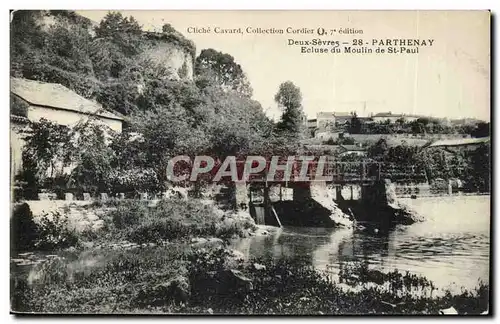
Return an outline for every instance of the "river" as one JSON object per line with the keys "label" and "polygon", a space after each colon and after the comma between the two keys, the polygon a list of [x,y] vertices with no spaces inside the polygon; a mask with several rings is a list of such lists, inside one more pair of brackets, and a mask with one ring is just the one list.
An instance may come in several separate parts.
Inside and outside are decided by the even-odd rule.
{"label": "river", "polygon": [[462,288],[471,289],[477,286],[479,279],[488,284],[489,272],[490,238],[490,196],[454,196],[411,199],[399,199],[426,219],[422,222],[407,226],[398,225],[394,230],[383,234],[365,230],[287,227],[279,229],[268,236],[257,236],[236,240],[232,246],[249,257],[259,257],[276,259],[287,258],[297,258],[331,274],[334,279],[342,264],[351,261],[367,261],[370,267],[383,271],[389,271],[396,269],[422,275],[433,281],[438,288],[458,291]]}

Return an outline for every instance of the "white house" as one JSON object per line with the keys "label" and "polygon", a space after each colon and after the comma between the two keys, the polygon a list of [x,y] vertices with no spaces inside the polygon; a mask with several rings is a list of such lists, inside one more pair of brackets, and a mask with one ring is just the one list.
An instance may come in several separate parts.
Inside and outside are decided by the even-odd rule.
{"label": "white house", "polygon": [[121,133],[122,129],[123,118],[117,114],[107,111],[98,103],[83,97],[71,90],[59,84],[41,82],[37,81],[17,78],[11,78],[11,95],[16,97],[26,104],[27,110],[24,116],[15,116],[11,115],[10,139],[11,157],[11,171],[13,176],[22,168],[22,159],[21,159],[24,142],[23,138],[28,128],[30,122],[37,122],[43,118],[61,125],[71,127],[92,117],[99,123],[107,126],[113,131]]}
{"label": "white house", "polygon": [[116,132],[121,132],[122,126],[123,118],[115,113],[106,111],[99,103],[92,101],[81,96],[75,92],[59,84],[42,82],[31,80],[16,78],[11,78],[11,93],[24,101],[29,105],[26,118],[33,123],[43,118],[56,123],[72,127],[78,123],[87,119],[91,116],[97,117],[97,120],[111,129]]}

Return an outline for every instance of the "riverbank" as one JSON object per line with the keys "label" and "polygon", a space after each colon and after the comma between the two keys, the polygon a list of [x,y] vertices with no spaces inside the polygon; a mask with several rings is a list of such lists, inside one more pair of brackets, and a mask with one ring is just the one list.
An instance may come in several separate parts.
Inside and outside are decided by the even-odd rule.
{"label": "riverbank", "polygon": [[[357,264],[344,268],[339,280],[335,282],[326,274],[298,260],[273,260],[257,258],[246,259],[241,252],[230,248],[229,239],[246,236],[271,236],[271,229],[253,225],[250,218],[227,211],[223,212],[194,200],[190,202],[175,200],[153,208],[137,202],[116,205],[101,216],[105,224],[97,233],[59,232],[64,235],[72,233],[78,240],[68,247],[60,242],[71,242],[64,239],[45,253],[43,259],[29,264],[11,263],[12,310],[20,312],[109,314],[113,313],[154,314],[174,313],[289,314],[384,314],[388,313],[409,314],[438,314],[440,310],[454,307],[459,313],[478,314],[487,308],[488,287],[484,285],[461,294],[447,294],[437,297],[427,279],[407,274],[385,273]],[[415,294],[420,289],[424,294]]]}

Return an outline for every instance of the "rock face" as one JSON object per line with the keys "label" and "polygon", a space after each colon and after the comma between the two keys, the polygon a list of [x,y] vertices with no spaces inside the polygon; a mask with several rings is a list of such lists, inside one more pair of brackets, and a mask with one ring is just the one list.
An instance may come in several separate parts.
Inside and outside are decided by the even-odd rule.
{"label": "rock face", "polygon": [[[145,33],[149,39],[156,39],[151,42],[151,47],[143,52],[141,55],[141,59],[148,60],[164,71],[168,79],[178,81],[193,81],[194,68],[194,61],[189,42],[179,36],[174,34],[169,37],[162,37],[162,34],[156,33]],[[184,41],[177,41],[181,39]]]}

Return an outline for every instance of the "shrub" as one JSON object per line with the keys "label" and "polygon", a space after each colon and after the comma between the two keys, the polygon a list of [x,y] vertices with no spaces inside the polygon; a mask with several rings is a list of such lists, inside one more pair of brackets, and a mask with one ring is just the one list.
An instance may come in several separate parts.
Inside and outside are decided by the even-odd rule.
{"label": "shrub", "polygon": [[67,217],[57,212],[45,213],[39,218],[39,222],[35,222],[31,211],[28,204],[25,203],[14,208],[11,224],[11,233],[12,241],[11,246],[13,251],[34,250],[50,250],[58,248],[64,248],[77,245],[79,240],[75,230],[69,229]]}
{"label": "shrub", "polygon": [[[160,202],[156,207],[141,209],[134,209],[135,207],[124,208],[123,211],[111,212],[120,224],[116,227],[120,229],[126,229],[126,235],[129,240],[137,243],[158,242],[175,239],[183,239],[200,236],[211,237],[229,238],[233,236],[244,236],[247,229],[254,229],[254,222],[249,218],[235,217],[224,213],[209,205],[205,205],[194,199],[192,200],[171,199]],[[127,216],[121,216],[129,220],[125,223],[118,220],[118,214]]]}
{"label": "shrub", "polygon": [[33,248],[40,235],[37,224],[34,222],[33,215],[30,209],[28,204],[24,203],[23,204],[15,206],[13,212],[11,222],[11,247],[17,251],[28,250]]}
{"label": "shrub", "polygon": [[116,210],[112,210],[109,215],[111,218],[113,225],[118,229],[122,229],[137,226],[142,218],[145,218],[148,213],[148,208],[144,202],[135,200],[133,201],[124,201],[117,204]]}
{"label": "shrub", "polygon": [[68,222],[68,218],[58,212],[51,212],[51,215],[46,213],[42,215],[38,226],[39,237],[34,247],[40,250],[52,250],[58,248],[65,248],[77,245],[79,240],[76,231],[73,229],[69,229]]}

